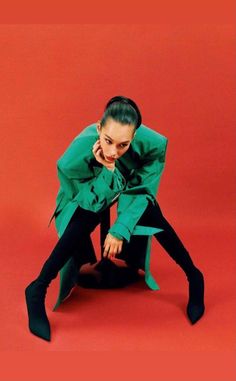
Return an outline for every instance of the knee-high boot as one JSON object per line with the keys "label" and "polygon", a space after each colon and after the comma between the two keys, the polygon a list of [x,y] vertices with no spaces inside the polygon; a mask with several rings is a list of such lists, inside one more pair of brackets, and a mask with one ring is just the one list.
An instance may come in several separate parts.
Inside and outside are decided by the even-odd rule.
{"label": "knee-high boot", "polygon": [[45,262],[37,278],[28,285],[25,290],[25,295],[29,321],[29,328],[32,333],[48,341],[51,341],[51,334],[50,325],[45,308],[45,300],[47,289],[51,281],[56,278],[60,270],[79,248],[84,252],[83,243],[88,242],[85,238],[85,234],[89,235],[94,229],[99,222],[99,217],[93,215],[91,221],[90,216],[91,212],[85,211],[82,218],[76,220],[76,215],[74,215],[62,236],[58,241],[51,254]]}
{"label": "knee-high boot", "polygon": [[148,221],[155,226],[165,229],[154,236],[174,261],[182,268],[186,275],[189,283],[189,298],[187,306],[187,314],[192,324],[196,323],[201,318],[205,311],[204,298],[204,278],[202,273],[194,264],[188,252],[173,228],[168,222],[163,215],[158,203],[154,206],[150,206],[147,210],[147,212],[144,216],[145,221],[148,225]]}
{"label": "knee-high boot", "polygon": [[172,228],[168,227],[169,228],[161,232],[155,234],[155,236],[158,241],[163,247],[175,262],[182,268],[186,275],[189,283],[189,298],[187,306],[187,314],[192,324],[196,323],[200,319],[204,313],[205,308],[204,303],[204,278],[202,272],[194,265],[192,260],[188,252]]}

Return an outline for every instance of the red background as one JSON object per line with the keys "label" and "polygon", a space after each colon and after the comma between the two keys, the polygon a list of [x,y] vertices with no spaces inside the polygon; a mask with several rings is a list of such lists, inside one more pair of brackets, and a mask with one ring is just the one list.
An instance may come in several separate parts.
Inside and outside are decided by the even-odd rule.
{"label": "red background", "polygon": [[[43,380],[47,375],[50,380],[72,380],[80,378],[84,380],[153,380],[174,381],[182,380],[227,381],[235,380],[235,294],[234,289],[235,267],[235,178],[234,174],[235,124],[235,30],[232,24],[191,24],[111,25],[0,25],[1,77],[0,95],[1,113],[1,235],[2,239],[1,314],[1,345],[3,363],[8,365],[9,357],[19,365],[2,368],[3,380]],[[167,160],[159,191],[158,198],[163,213],[178,233],[197,265],[203,270],[206,280],[206,315],[194,326],[189,325],[185,313],[188,292],[186,278],[155,240],[152,245],[152,271],[161,287],[160,291],[152,292],[143,284],[116,291],[92,291],[77,289],[56,313],[52,312],[59,285],[58,277],[51,285],[45,302],[52,329],[52,341],[48,343],[37,338],[28,331],[24,291],[25,286],[35,277],[56,243],[57,235],[53,224],[47,229],[48,221],[53,211],[58,187],[56,161],[74,137],[86,126],[97,121],[102,115],[105,104],[113,95],[124,95],[134,99],[140,107],[144,124],[168,137]],[[98,252],[99,228],[92,234]]]}

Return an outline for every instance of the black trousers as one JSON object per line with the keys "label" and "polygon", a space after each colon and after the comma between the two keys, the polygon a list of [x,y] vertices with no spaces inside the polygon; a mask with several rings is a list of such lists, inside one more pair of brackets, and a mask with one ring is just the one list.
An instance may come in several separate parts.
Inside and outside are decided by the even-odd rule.
{"label": "black trousers", "polygon": [[[101,214],[86,210],[78,206],[73,215],[63,234],[58,241],[51,254],[45,262],[40,274],[41,279],[45,279],[45,282],[49,282],[56,277],[61,268],[65,265],[69,258],[73,257],[78,268],[83,264],[90,262],[90,263],[94,263],[96,259],[90,235],[92,232],[101,221]],[[193,271],[195,267],[189,254],[182,242],[171,225],[163,215],[158,203],[155,205],[149,203],[146,209],[137,224],[163,228],[163,231],[155,234],[155,237],[158,241],[172,258],[183,270],[187,276]]]}

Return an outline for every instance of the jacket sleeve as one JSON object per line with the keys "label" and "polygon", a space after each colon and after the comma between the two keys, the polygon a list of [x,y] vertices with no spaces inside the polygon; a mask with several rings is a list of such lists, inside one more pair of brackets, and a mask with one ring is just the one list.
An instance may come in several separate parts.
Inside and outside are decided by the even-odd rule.
{"label": "jacket sleeve", "polygon": [[148,154],[143,160],[142,167],[134,171],[133,175],[128,182],[126,188],[119,197],[117,212],[117,219],[109,230],[109,233],[118,238],[122,237],[129,242],[133,231],[138,221],[148,205],[148,200],[151,200],[154,204],[160,183],[161,176],[165,167],[166,147],[169,139],[165,138],[159,150]]}
{"label": "jacket sleeve", "polygon": [[67,200],[76,202],[83,208],[92,211],[97,212],[101,211],[109,205],[119,194],[125,188],[126,180],[116,166],[114,171],[109,170],[104,166],[97,162],[96,172],[92,166],[91,167],[92,147],[93,141],[88,144],[88,142],[85,138],[81,137],[79,138],[75,138],[57,162],[58,177],[61,185],[61,190]]}

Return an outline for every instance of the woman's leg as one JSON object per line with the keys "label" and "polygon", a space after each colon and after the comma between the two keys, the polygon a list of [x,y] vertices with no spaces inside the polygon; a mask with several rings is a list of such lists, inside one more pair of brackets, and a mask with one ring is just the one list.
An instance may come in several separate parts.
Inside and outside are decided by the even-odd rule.
{"label": "woman's leg", "polygon": [[48,258],[45,262],[37,278],[26,287],[25,292],[27,308],[29,320],[29,327],[31,332],[40,337],[49,341],[50,341],[50,325],[46,314],[45,303],[46,290],[50,283],[57,275],[60,270],[72,255],[78,265],[78,267],[86,261],[85,257],[80,260],[79,253],[80,249],[84,256],[85,254],[89,238],[91,233],[100,222],[100,214],[90,211],[78,207],[72,217],[68,225]]}
{"label": "woman's leg", "polygon": [[156,201],[156,205],[149,204],[138,223],[144,225],[155,226],[165,230],[155,234],[155,237],[162,246],[174,261],[182,268],[186,275],[189,282],[189,301],[187,307],[187,313],[192,323],[196,323],[203,314],[205,309],[204,302],[204,280],[203,275],[200,271],[194,264],[187,250],[173,228],[162,214],[159,204]]}

